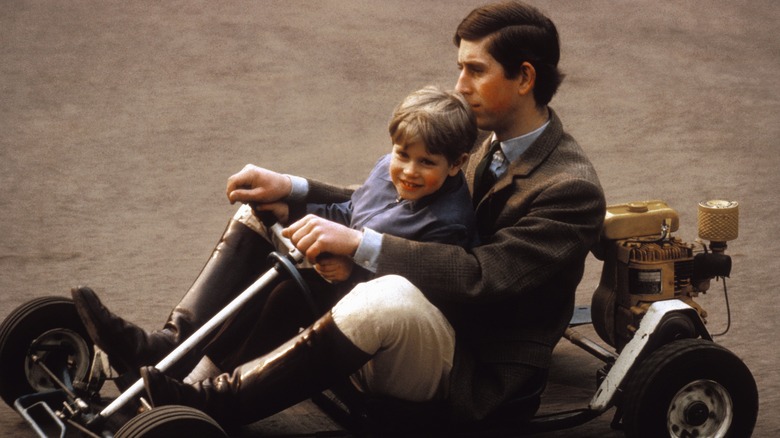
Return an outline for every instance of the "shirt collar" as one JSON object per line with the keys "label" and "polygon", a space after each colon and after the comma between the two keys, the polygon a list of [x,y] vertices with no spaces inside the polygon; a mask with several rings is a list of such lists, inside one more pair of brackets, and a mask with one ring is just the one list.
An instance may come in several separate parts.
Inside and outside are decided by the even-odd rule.
{"label": "shirt collar", "polygon": [[[542,133],[551,121],[548,118],[548,121],[535,130],[526,134],[504,141],[500,142],[501,149],[509,162],[515,162],[530,146]],[[494,133],[491,141],[496,141],[495,134]]]}

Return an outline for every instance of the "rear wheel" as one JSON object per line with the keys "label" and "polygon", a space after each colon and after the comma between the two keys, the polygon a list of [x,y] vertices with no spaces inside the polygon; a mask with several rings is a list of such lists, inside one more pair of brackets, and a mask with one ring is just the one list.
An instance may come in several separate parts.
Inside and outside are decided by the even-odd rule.
{"label": "rear wheel", "polygon": [[659,348],[640,364],[632,374],[625,389],[623,420],[627,437],[745,437],[751,435],[758,413],[758,394],[754,378],[743,362],[728,350],[710,341],[699,339],[685,339],[672,342]]}
{"label": "rear wheel", "polygon": [[52,371],[57,378],[68,386],[75,381],[85,381],[89,372],[93,355],[93,346],[78,316],[72,300],[60,297],[42,297],[25,303],[10,313],[0,325],[0,396],[10,407],[19,396],[36,392],[43,392],[60,388],[53,380],[35,361],[39,361]]}
{"label": "rear wheel", "polygon": [[174,436],[212,438],[224,438],[228,436],[217,422],[203,412],[193,408],[183,406],[172,405],[153,408],[134,417],[118,430],[114,437],[119,438],[168,438]]}

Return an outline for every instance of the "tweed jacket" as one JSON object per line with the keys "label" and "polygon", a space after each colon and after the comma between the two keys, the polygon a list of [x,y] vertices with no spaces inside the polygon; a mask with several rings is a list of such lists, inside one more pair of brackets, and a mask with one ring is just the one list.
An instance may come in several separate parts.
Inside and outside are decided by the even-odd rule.
{"label": "tweed jacket", "polygon": [[[575,290],[582,277],[585,259],[600,234],[606,208],[604,195],[594,168],[579,145],[564,131],[560,118],[550,109],[550,125],[480,200],[475,211],[481,236],[481,244],[471,249],[429,242],[416,242],[387,235],[383,236],[376,275],[399,274],[412,281],[446,316],[456,330],[456,349],[447,402],[454,419],[477,420],[483,418],[507,400],[521,393],[529,375],[520,369],[529,366],[541,369],[549,368],[553,348],[562,336],[573,312]],[[473,188],[475,168],[489,148],[488,140],[472,154],[465,171],[468,187]],[[310,193],[336,195],[339,190],[312,183]]]}

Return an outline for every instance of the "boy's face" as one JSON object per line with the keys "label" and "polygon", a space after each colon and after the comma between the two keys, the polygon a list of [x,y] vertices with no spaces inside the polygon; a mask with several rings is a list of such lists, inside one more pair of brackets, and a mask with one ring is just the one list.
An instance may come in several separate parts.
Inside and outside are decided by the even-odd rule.
{"label": "boy's face", "polygon": [[461,40],[458,50],[458,65],[460,72],[455,89],[463,94],[475,113],[478,127],[483,130],[496,132],[500,138],[512,138],[512,136],[506,136],[502,137],[501,134],[511,135],[517,121],[520,116],[520,87],[522,83],[522,75],[514,79],[506,79],[504,67],[486,50],[491,39],[485,38],[477,41]]}
{"label": "boy's face", "polygon": [[405,145],[394,144],[391,156],[389,171],[390,177],[400,198],[407,200],[417,200],[435,192],[442,186],[448,176],[455,176],[462,166],[464,159],[452,165],[447,160],[443,154],[429,154],[423,141],[416,141]]}

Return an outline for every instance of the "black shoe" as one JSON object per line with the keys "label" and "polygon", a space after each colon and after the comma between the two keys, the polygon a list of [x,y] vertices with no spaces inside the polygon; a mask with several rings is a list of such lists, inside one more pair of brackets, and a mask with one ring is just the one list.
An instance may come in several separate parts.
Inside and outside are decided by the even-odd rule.
{"label": "black shoe", "polygon": [[72,297],[78,314],[93,342],[102,350],[107,353],[112,366],[120,373],[134,372],[143,365],[155,364],[169,353],[175,346],[174,334],[166,330],[162,330],[149,333],[136,325],[127,321],[111,312],[103,305],[93,290],[84,286],[71,289]]}

